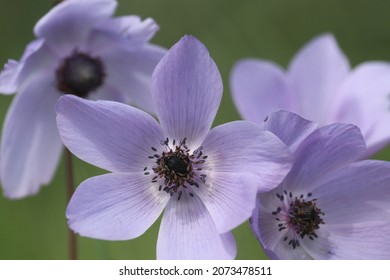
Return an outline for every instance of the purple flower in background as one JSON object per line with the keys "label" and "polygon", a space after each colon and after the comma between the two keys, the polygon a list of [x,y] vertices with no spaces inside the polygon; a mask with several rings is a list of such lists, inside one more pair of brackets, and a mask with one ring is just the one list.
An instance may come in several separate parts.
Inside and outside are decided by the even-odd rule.
{"label": "purple flower in background", "polygon": [[340,49],[332,35],[326,34],[312,39],[292,60],[286,72],[277,65],[268,61],[252,59],[242,60],[234,66],[231,76],[231,90],[238,110],[243,118],[261,124],[266,116],[272,111],[283,109],[294,112],[307,119],[315,121],[321,126],[337,122],[355,124],[360,128],[367,144],[367,151],[365,155],[371,155],[390,142],[390,113],[389,109],[390,75],[390,64],[382,62],[365,62],[351,70],[347,59]]}
{"label": "purple flower in background", "polygon": [[38,39],[29,44],[19,62],[10,59],[0,74],[0,92],[7,94],[17,92],[16,96],[7,114],[2,133],[1,160],[1,180],[5,196],[9,198],[20,198],[37,193],[42,185],[50,182],[61,154],[62,146],[57,130],[55,119],[55,103],[60,96],[67,93],[90,99],[106,99],[130,103],[153,113],[150,91],[151,77],[154,68],[165,52],[162,48],[149,44],[148,41],[159,28],[152,19],[141,20],[136,16],[111,17],[116,7],[116,0],[67,0],[58,4],[36,24],[34,31]]}
{"label": "purple flower in background", "polygon": [[233,259],[236,254],[235,240],[229,231],[251,217],[257,191],[267,191],[278,185],[290,168],[291,158],[287,147],[270,132],[263,131],[253,123],[242,121],[225,124],[210,130],[222,97],[222,81],[218,70],[205,47],[193,37],[186,36],[173,46],[154,71],[152,81],[152,94],[159,122],[146,113],[130,106],[110,101],[88,101],[70,95],[60,98],[57,104],[57,123],[63,143],[78,157],[112,173],[91,178],[83,182],[77,189],[68,206],[66,215],[71,229],[83,236],[108,240],[126,240],[138,237],[150,227],[165,209],[161,224],[157,245],[157,259]]}
{"label": "purple flower in background", "polygon": [[272,132],[288,145],[294,156],[294,164],[289,173],[280,185],[272,191],[258,195],[257,204],[251,222],[252,230],[270,257],[278,259],[390,259],[390,241],[388,237],[390,233],[390,163],[376,160],[355,161],[365,152],[365,143],[359,130],[355,125],[333,124],[318,128],[316,123],[308,121],[290,112],[278,111],[271,114],[262,127]]}

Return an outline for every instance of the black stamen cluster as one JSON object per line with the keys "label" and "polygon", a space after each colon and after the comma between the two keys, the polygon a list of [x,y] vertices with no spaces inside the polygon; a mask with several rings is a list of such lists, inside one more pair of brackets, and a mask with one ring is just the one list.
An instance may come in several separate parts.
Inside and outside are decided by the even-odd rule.
{"label": "black stamen cluster", "polygon": [[306,196],[302,194],[298,197],[293,195],[293,193],[283,190],[282,194],[276,193],[276,196],[284,206],[284,200],[290,201],[288,210],[282,210],[282,207],[278,207],[271,214],[275,216],[275,220],[279,222],[277,226],[279,231],[291,229],[295,232],[292,234],[287,232],[283,240],[287,242],[294,249],[300,246],[300,241],[298,237],[302,239],[306,236],[311,240],[318,237],[316,231],[320,228],[320,224],[325,224],[321,216],[326,215],[316,205],[317,199],[311,199],[313,193],[307,193]]}
{"label": "black stamen cluster", "polygon": [[[194,195],[188,188],[190,185],[199,188],[199,184],[195,177],[205,184],[206,180],[206,174],[197,174],[203,169],[199,166],[204,163],[208,156],[204,156],[202,151],[203,147],[201,146],[192,153],[186,144],[186,138],[182,139],[176,146],[176,141],[174,138],[171,148],[168,137],[165,141],[161,141],[162,145],[168,148],[168,149],[159,154],[157,149],[155,147],[151,147],[152,151],[156,153],[148,157],[154,160],[156,164],[152,169],[156,175],[152,179],[152,184],[160,180],[159,191],[164,191],[172,196],[177,193],[178,197],[179,201],[184,190],[188,190],[190,196]],[[148,167],[145,167],[144,172],[145,176],[151,173],[147,171]]]}
{"label": "black stamen cluster", "polygon": [[320,216],[325,214],[316,206],[315,200],[306,201],[303,199],[294,198],[296,199],[290,204],[290,208],[289,213],[290,217],[289,224],[295,229],[297,234],[302,238],[305,236],[309,236],[310,239],[313,239],[313,237],[317,237],[315,231],[319,229],[320,224],[324,224],[324,220]]}

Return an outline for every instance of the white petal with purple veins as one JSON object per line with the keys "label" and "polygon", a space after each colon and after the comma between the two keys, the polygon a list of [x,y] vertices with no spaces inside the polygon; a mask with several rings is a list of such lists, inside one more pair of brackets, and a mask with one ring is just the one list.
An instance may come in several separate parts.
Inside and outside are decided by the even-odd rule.
{"label": "white petal with purple veins", "polygon": [[57,102],[57,124],[63,142],[76,156],[94,165],[107,170],[119,172],[135,172],[142,171],[144,167],[151,165],[151,159],[147,157],[153,155],[152,147],[157,147],[161,146],[160,141],[164,139],[161,129],[157,122],[153,117],[142,111],[127,105],[115,102],[105,101],[90,101],[71,95],[65,95]]}
{"label": "white petal with purple veins", "polygon": [[210,215],[214,222],[216,229],[219,233],[225,233],[235,228],[248,219],[251,215],[254,208],[258,182],[255,176],[251,176],[250,174],[238,173],[209,172],[206,178],[206,184],[200,184],[199,188],[193,188],[193,190],[200,198],[206,207]]}
{"label": "white petal with purple veins", "polygon": [[158,117],[166,135],[177,140],[187,138],[189,147],[199,146],[209,131],[218,109],[222,95],[222,83],[220,74],[214,62],[210,56],[205,46],[195,38],[191,36],[185,36],[171,48],[165,57],[161,60],[153,74],[152,81],[152,93],[154,100]]}
{"label": "white petal with purple veins", "polygon": [[317,128],[317,123],[306,120],[302,118],[298,115],[287,111],[278,111],[270,113],[268,117],[261,126],[262,129],[273,133],[288,146],[291,151],[294,152],[303,140]]}
{"label": "white petal with purple veins", "polygon": [[236,254],[236,245],[233,237],[231,233],[219,234],[207,210],[200,199],[196,195],[192,197],[185,193],[180,200],[171,199],[166,208],[163,216],[160,228],[157,246],[157,259],[234,259]]}
{"label": "white petal with purple veins", "polygon": [[258,190],[264,192],[276,187],[283,179],[291,167],[291,156],[287,147],[274,135],[267,131],[262,131],[259,127],[252,123],[243,121],[238,121],[219,126],[211,130],[202,144],[203,148],[203,153],[208,156],[205,163],[207,169],[216,173],[222,172],[247,173],[255,175],[258,181]]}
{"label": "white petal with purple veins", "polygon": [[150,179],[142,173],[118,173],[108,174],[90,178],[82,183],[76,190],[67,208],[66,215],[69,221],[69,225],[72,230],[81,235],[99,239],[112,240],[124,240],[136,238],[145,232],[156,220],[160,215],[168,201],[170,196],[163,192],[159,192],[157,186],[153,186],[150,182]]}
{"label": "white petal with purple veins", "polygon": [[390,162],[367,160],[357,162],[338,169],[328,174],[327,176],[316,182],[316,189],[313,190],[313,194],[318,200],[318,204],[321,209],[326,212],[326,218],[327,224],[331,224],[360,223],[372,221],[384,221],[390,219],[390,209],[388,209],[388,204],[390,200]]}
{"label": "white petal with purple veins", "polygon": [[335,124],[319,128],[308,136],[300,145],[294,154],[294,164],[290,172],[287,176],[283,183],[288,191],[296,192],[295,195],[305,194],[313,190],[316,186],[316,181],[329,172],[344,166],[349,163],[358,160],[365,151],[365,143],[359,129],[355,125]]}

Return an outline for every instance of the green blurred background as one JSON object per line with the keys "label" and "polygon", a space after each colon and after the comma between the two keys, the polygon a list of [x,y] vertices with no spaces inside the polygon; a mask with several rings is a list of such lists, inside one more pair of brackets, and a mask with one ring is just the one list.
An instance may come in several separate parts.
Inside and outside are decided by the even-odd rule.
{"label": "green blurred background", "polygon": [[[152,17],[157,21],[161,29],[152,41],[168,48],[186,34],[193,34],[206,45],[220,70],[225,85],[223,101],[214,125],[238,119],[239,117],[231,101],[229,87],[229,73],[234,63],[241,58],[256,57],[274,61],[286,67],[291,58],[302,45],[318,34],[325,32],[333,33],[353,66],[367,60],[390,60],[390,1],[382,0],[246,0],[242,1],[218,0],[198,0],[194,1],[182,0],[120,0],[116,15],[137,14],[143,18]],[[43,188],[38,195],[18,201],[9,201],[0,196],[0,259],[67,259],[67,229],[64,214],[66,206],[63,163],[62,161],[53,181],[49,186]],[[37,20],[51,8],[54,0],[29,1],[25,0],[0,0],[0,64],[2,65],[10,58],[19,59],[26,44],[34,38],[32,29]],[[78,237],[79,259],[155,259],[159,220],[142,236],[130,241],[110,242]],[[248,222],[234,230],[238,248],[238,259],[258,259],[265,258],[260,246],[249,230]],[[75,164],[76,184],[103,172],[76,159]],[[0,96],[0,123],[1,125],[13,96]],[[390,149],[388,148],[374,157],[381,159],[390,159]]]}

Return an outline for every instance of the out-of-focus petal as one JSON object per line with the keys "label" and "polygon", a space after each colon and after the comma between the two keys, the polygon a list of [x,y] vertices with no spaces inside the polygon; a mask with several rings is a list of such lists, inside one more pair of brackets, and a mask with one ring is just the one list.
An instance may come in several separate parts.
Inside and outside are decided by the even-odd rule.
{"label": "out-of-focus petal", "polygon": [[275,188],[283,179],[290,169],[292,164],[291,156],[287,147],[274,135],[267,131],[262,131],[259,127],[252,123],[243,121],[238,121],[219,126],[211,130],[202,144],[203,148],[203,153],[208,156],[205,163],[206,169],[210,171],[211,175],[214,173],[246,173],[255,175],[258,181],[258,189],[263,192]]}
{"label": "out-of-focus petal", "polygon": [[19,72],[20,67],[18,62],[10,59],[4,66],[4,68],[0,74],[0,93],[5,94],[11,94],[16,92],[19,85],[17,82],[17,79]]}
{"label": "out-of-focus petal", "polygon": [[292,82],[293,98],[300,101],[297,103],[296,112],[303,117],[310,120],[314,120],[321,124],[326,124],[329,117],[329,108],[338,101],[338,88],[349,72],[349,64],[347,59],[340,49],[335,39],[331,34],[327,34],[316,37],[303,47],[294,58],[290,64],[289,71]]}
{"label": "out-of-focus petal", "polygon": [[102,100],[113,101],[127,104],[130,103],[129,95],[118,89],[116,85],[112,83],[106,81],[103,86],[100,87],[96,90],[88,94],[88,99],[91,100]]}
{"label": "out-of-focus petal", "polygon": [[160,126],[153,117],[142,111],[127,105],[115,102],[105,101],[90,101],[71,95],[61,97],[57,104],[57,124],[62,139],[65,145],[79,158],[101,168],[115,172],[141,172],[145,166],[150,166],[151,160],[148,158],[153,152],[150,147],[157,147],[161,146],[160,141],[164,139]]}
{"label": "out-of-focus petal", "polygon": [[187,137],[188,147],[194,147],[200,145],[210,128],[217,112],[222,96],[222,83],[220,74],[214,62],[210,56],[205,46],[195,38],[191,36],[185,36],[168,51],[156,68],[153,74],[152,81],[152,93],[155,104],[158,117],[166,135],[175,139],[180,140]]}
{"label": "out-of-focus petal", "polygon": [[236,245],[233,237],[231,233],[219,234],[207,210],[200,199],[196,195],[192,197],[187,194],[189,193],[184,193],[180,200],[171,199],[166,208],[162,220],[159,233],[157,247],[157,259],[234,259],[236,252]]}
{"label": "out-of-focus petal", "polygon": [[306,120],[302,118],[298,115],[287,111],[278,111],[270,113],[268,117],[261,126],[262,129],[273,133],[288,146],[293,153],[303,140],[317,128],[317,123]]}
{"label": "out-of-focus petal", "polygon": [[283,188],[289,191],[297,192],[296,195],[305,194],[316,188],[316,182],[322,177],[332,170],[336,170],[360,158],[365,151],[365,143],[359,129],[355,125],[337,124],[333,124],[317,129],[306,138],[297,149],[294,155],[294,164],[290,172],[285,179],[283,183]]}
{"label": "out-of-focus petal", "polygon": [[19,62],[10,58],[4,66],[4,68],[0,74],[0,93],[5,94],[10,94],[15,93],[20,85],[19,76],[20,73],[23,68],[25,60],[29,58],[31,54],[33,54],[41,47],[43,43],[42,39],[35,40],[28,44]]}
{"label": "out-of-focus petal", "polygon": [[20,198],[37,193],[41,186],[50,182],[60,157],[62,145],[58,135],[55,119],[55,104],[59,96],[48,73],[40,73],[20,88],[20,92],[15,98],[7,114],[2,133],[1,156],[1,179],[5,197],[13,199]]}
{"label": "out-of-focus petal", "polygon": [[108,18],[114,13],[117,3],[115,0],[66,0],[58,4],[54,7],[43,17],[38,21],[34,28],[34,32],[37,37],[44,38],[49,44],[54,46],[64,52],[71,52],[74,46],[86,39],[90,30],[98,23]]}
{"label": "out-of-focus petal", "polygon": [[56,60],[56,58],[50,50],[44,43],[44,39],[37,39],[28,44],[19,62],[14,60],[9,60],[5,65],[3,70],[0,74],[0,93],[7,94],[15,93],[21,85],[29,79],[39,74],[44,70],[50,80],[50,71],[53,67],[52,65]]}
{"label": "out-of-focus petal", "polygon": [[159,27],[153,19],[147,17],[143,22],[139,16],[130,15],[132,16],[122,16],[107,20],[101,23],[98,27],[99,29],[106,30],[111,32],[118,33],[118,32],[123,35],[128,39],[131,44],[141,43],[145,43],[149,41],[155,34],[159,29]]}
{"label": "out-of-focus petal", "polygon": [[141,172],[139,173],[117,173],[107,174],[91,178],[83,182],[76,190],[67,208],[66,215],[69,221],[69,225],[71,229],[80,235],[99,239],[112,240],[124,240],[136,238],[145,232],[156,220],[160,215],[168,201],[170,196],[158,191],[157,187],[152,186],[149,178]]}
{"label": "out-of-focus petal", "polygon": [[333,106],[335,119],[330,119],[331,122],[338,122],[351,123],[356,125],[361,129],[366,141],[368,150],[366,154],[371,155],[377,151],[390,141],[390,110],[389,112],[390,104],[389,94],[390,90],[390,64],[382,62],[368,62],[360,65],[350,73],[341,87],[338,93],[339,97],[338,102]]}
{"label": "out-of-focus petal", "polygon": [[282,69],[277,65],[271,62],[261,60],[247,59],[238,62],[233,68],[230,79],[230,84],[233,98],[236,106],[240,114],[245,120],[250,120],[260,125],[270,112],[281,109],[293,110],[293,100],[290,100],[291,96],[286,75]]}
{"label": "out-of-focus petal", "polygon": [[105,67],[106,77],[106,82],[114,85],[119,91],[128,96],[128,101],[130,104],[145,110],[150,113],[155,113],[155,109],[151,94],[151,78],[153,71],[160,60],[166,52],[166,50],[160,47],[148,44],[133,49],[120,47],[113,47],[100,54],[100,55]]}

